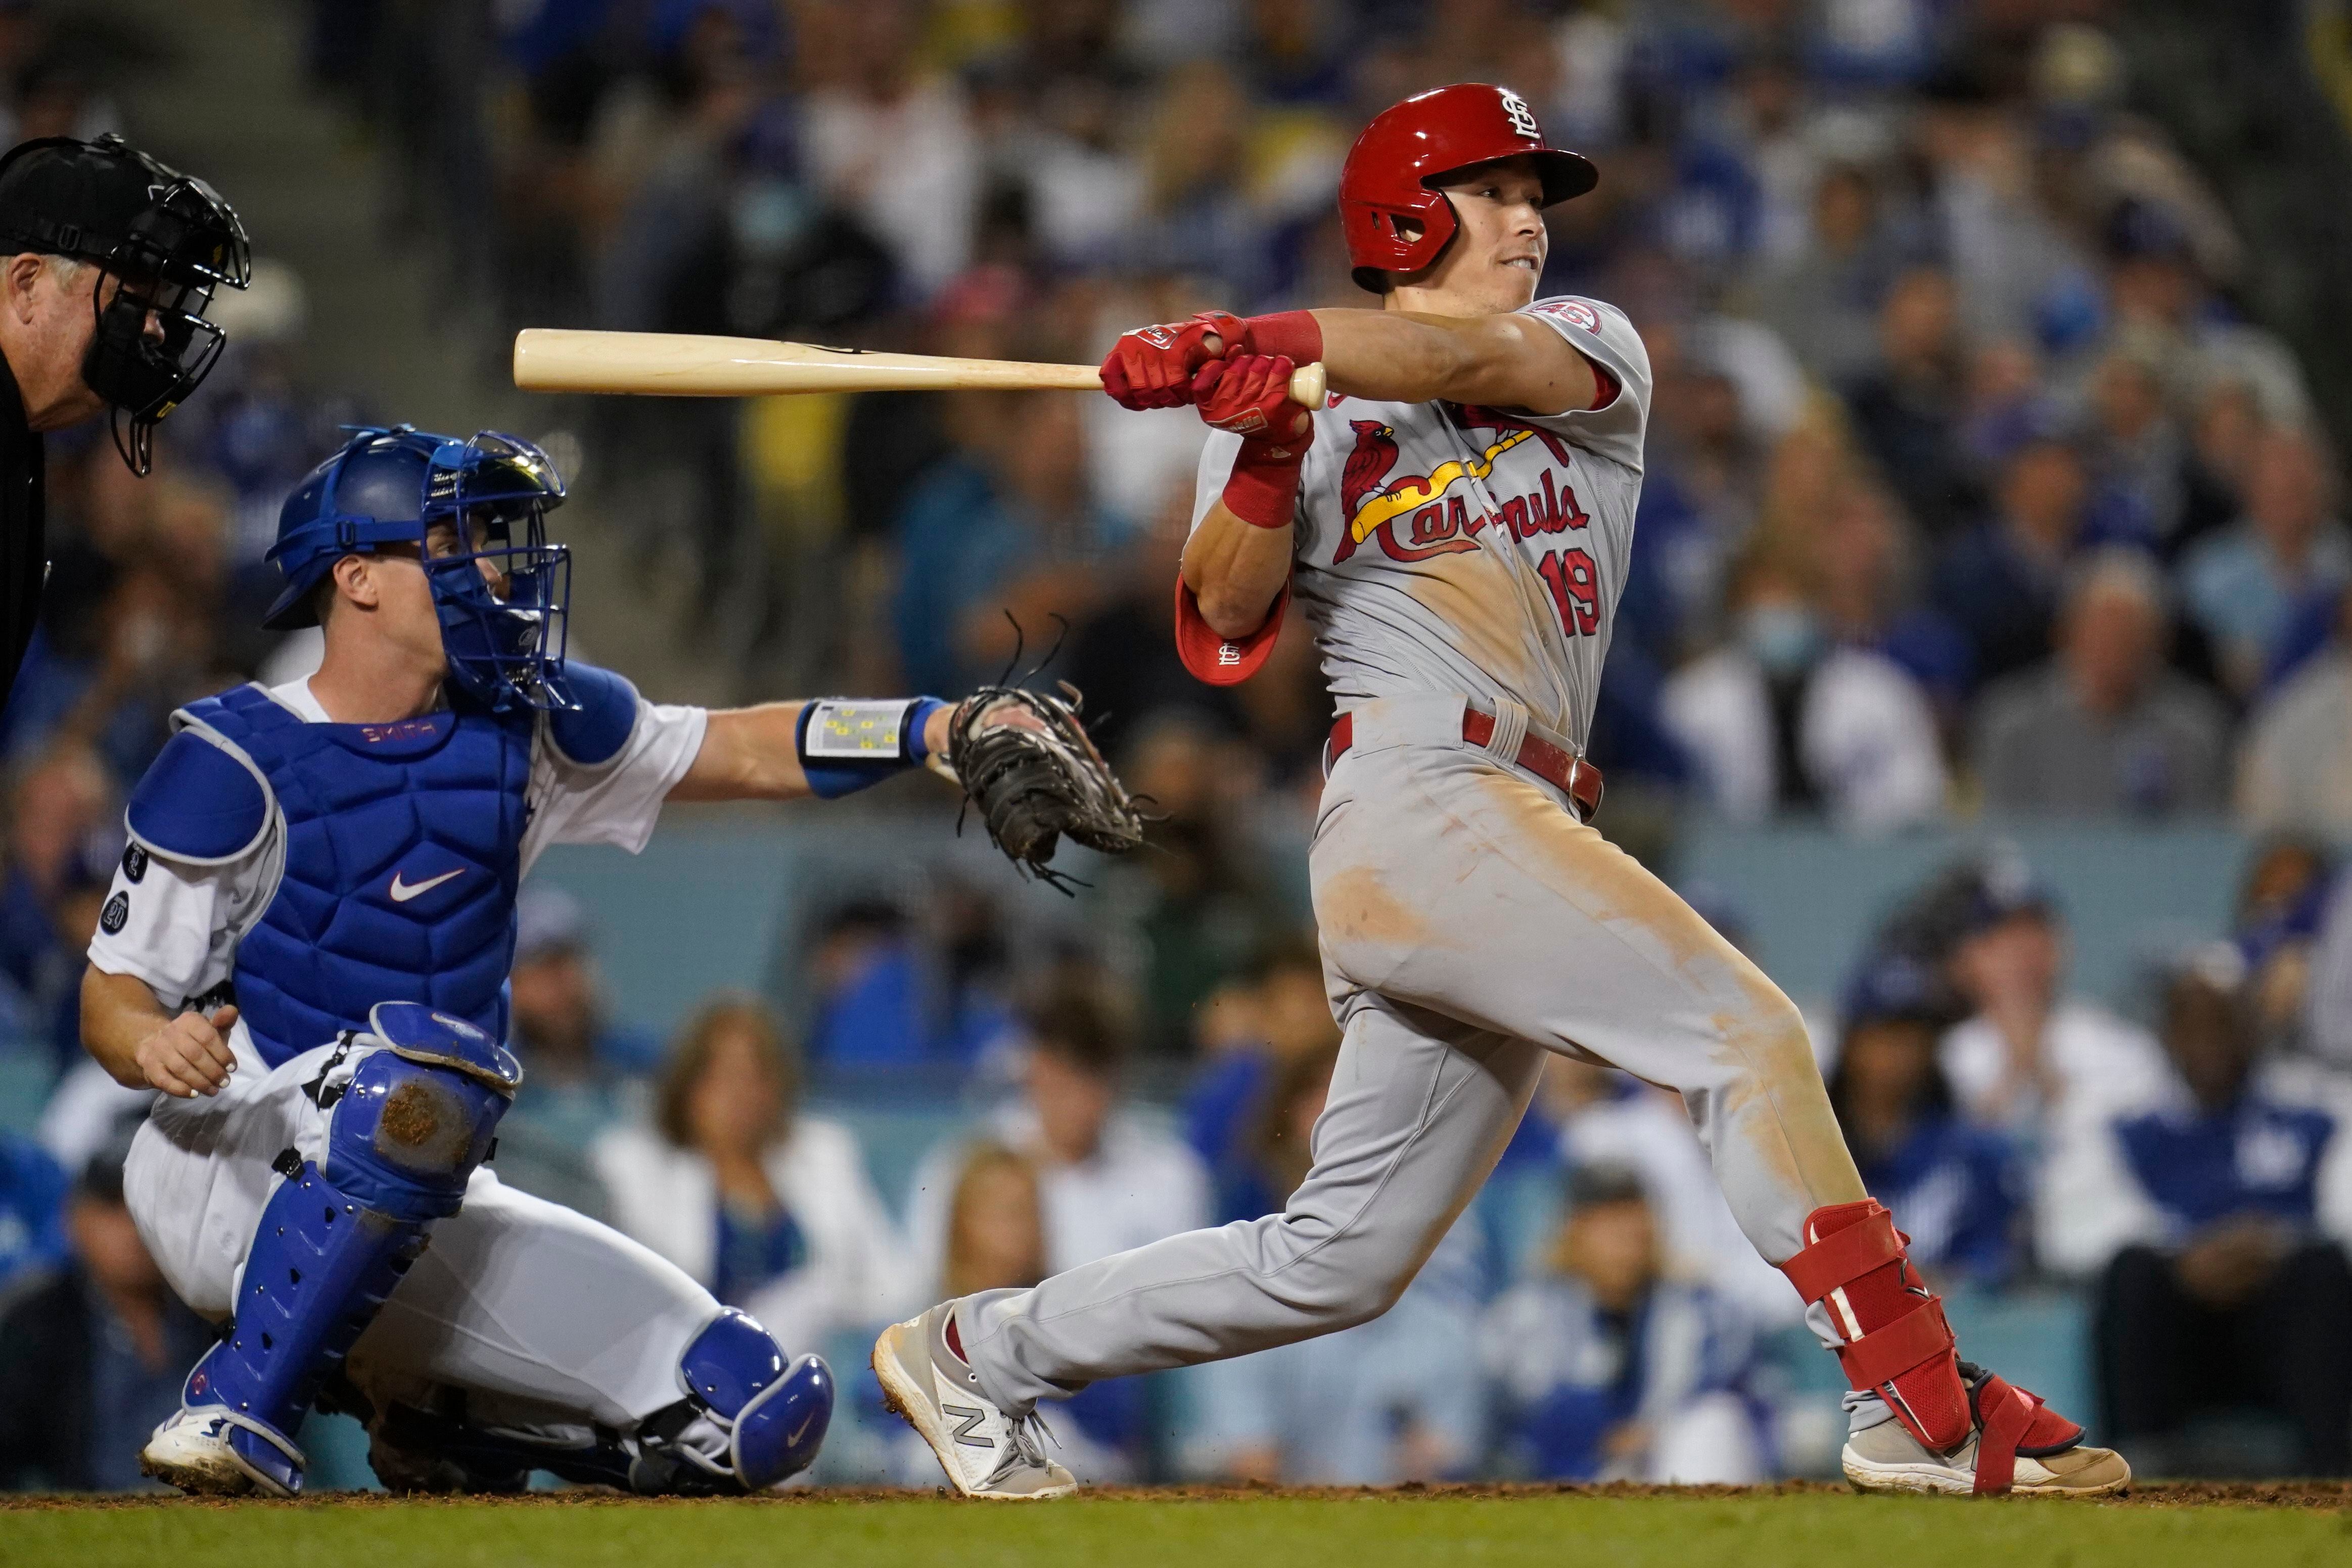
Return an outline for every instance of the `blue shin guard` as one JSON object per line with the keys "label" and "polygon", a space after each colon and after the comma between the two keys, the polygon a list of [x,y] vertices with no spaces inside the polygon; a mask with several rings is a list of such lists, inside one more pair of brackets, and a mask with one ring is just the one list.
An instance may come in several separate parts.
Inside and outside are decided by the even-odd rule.
{"label": "blue shin guard", "polygon": [[483,1158],[521,1074],[512,1057],[479,1030],[415,1004],[383,1004],[371,1013],[371,1030],[385,1047],[362,1058],[331,1107],[325,1171],[287,1151],[279,1168],[284,1177],[263,1211],[238,1289],[230,1336],[202,1358],[184,1386],[183,1405],[224,1423],[220,1435],[257,1485],[282,1494],[299,1490],[305,1460],[290,1436],[327,1375],[337,1369],[424,1247],[431,1222],[457,1212],[467,1180]]}

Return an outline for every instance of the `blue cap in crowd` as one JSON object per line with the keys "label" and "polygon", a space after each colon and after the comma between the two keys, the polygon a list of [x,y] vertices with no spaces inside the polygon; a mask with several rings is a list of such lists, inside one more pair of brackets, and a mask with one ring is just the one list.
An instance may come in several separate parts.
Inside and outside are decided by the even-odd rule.
{"label": "blue cap in crowd", "polygon": [[1930,963],[1939,963],[1965,941],[2021,915],[2054,919],[2058,911],[2056,897],[2015,852],[2004,850],[1948,867],[1895,916],[1882,942],[1883,948]]}
{"label": "blue cap in crowd", "polygon": [[1922,1022],[1940,1025],[1952,1020],[1958,1012],[1949,989],[1929,965],[1902,953],[1880,952],[1872,954],[1852,977],[1840,1002],[1841,1027],[1846,1033],[1868,1025],[1889,1022]]}

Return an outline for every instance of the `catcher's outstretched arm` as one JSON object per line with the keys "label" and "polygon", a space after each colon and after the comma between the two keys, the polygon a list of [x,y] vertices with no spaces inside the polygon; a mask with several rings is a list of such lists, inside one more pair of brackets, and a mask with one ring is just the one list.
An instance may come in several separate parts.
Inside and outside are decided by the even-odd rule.
{"label": "catcher's outstretched arm", "polygon": [[985,687],[952,707],[932,697],[869,700],[820,699],[711,712],[698,754],[667,798],[680,801],[776,800],[850,794],[911,767],[929,765],[954,780],[978,812],[991,840],[1025,872],[1066,891],[1069,880],[1048,864],[1065,835],[1101,852],[1118,853],[1140,845],[1144,820],[1086,732],[1074,688],[1063,699],[1006,687]]}
{"label": "catcher's outstretched arm", "polygon": [[951,709],[933,698],[852,702],[833,700],[785,701],[711,712],[698,756],[666,798],[678,802],[780,800],[843,795],[946,752]]}

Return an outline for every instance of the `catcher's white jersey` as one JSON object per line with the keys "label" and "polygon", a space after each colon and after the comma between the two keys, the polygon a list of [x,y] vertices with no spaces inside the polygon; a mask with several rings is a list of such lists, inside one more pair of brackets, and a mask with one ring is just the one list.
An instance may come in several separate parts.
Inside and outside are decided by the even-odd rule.
{"label": "catcher's white jersey", "polygon": [[[1616,379],[1618,394],[1601,409],[1543,416],[1441,403],[1381,403],[1335,395],[1316,414],[1317,437],[1304,462],[1296,511],[1294,596],[1311,624],[1331,691],[1343,710],[1372,698],[1430,690],[1518,700],[1537,724],[1582,745],[1588,733],[1614,610],[1627,575],[1652,381],[1646,352],[1626,316],[1611,304],[1560,296],[1525,308]],[[1196,528],[1228,479],[1240,437],[1213,431],[1202,456],[1193,520]]]}

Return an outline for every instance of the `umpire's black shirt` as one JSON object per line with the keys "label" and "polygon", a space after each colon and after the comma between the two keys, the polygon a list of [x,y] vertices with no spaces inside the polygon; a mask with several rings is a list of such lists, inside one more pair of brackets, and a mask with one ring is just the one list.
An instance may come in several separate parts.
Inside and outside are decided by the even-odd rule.
{"label": "umpire's black shirt", "polygon": [[42,437],[29,428],[18,387],[4,356],[0,356],[0,709],[4,707],[37,623],[46,569],[45,530],[44,450]]}

